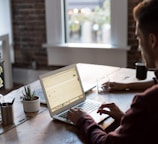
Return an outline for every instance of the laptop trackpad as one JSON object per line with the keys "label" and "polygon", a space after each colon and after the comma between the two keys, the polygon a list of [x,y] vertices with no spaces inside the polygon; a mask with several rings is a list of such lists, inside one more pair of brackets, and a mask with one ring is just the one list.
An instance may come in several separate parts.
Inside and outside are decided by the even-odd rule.
{"label": "laptop trackpad", "polygon": [[109,116],[105,114],[100,115],[100,114],[96,112],[98,111],[92,111],[94,112],[89,113],[91,117],[95,120],[96,123],[100,123],[104,121],[105,119],[109,117]]}

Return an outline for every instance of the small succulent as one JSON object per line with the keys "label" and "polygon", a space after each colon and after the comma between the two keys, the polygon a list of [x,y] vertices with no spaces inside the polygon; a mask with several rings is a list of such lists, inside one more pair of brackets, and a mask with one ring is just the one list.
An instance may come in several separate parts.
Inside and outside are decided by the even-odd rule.
{"label": "small succulent", "polygon": [[30,86],[28,85],[26,86],[24,86],[23,96],[23,100],[27,100],[28,101],[34,100],[36,96],[35,95],[35,91],[32,91]]}

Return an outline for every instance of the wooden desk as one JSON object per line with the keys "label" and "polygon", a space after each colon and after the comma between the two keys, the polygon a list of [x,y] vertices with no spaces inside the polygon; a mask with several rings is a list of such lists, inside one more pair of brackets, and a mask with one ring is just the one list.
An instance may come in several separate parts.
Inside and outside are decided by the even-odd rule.
{"label": "wooden desk", "polygon": [[[18,124],[18,125],[11,128],[11,129],[0,135],[0,143],[13,144],[66,144],[86,144],[86,143],[85,139],[75,127],[61,122],[52,120],[47,109],[47,107],[41,105],[41,109],[39,113],[32,115],[28,115],[23,112],[22,103],[21,105],[20,96],[21,92],[21,88],[10,93],[10,96],[14,94],[18,94],[16,100],[14,104],[14,108],[15,120],[18,121],[23,120],[23,122]],[[87,98],[103,102],[114,102],[124,111],[126,111],[130,106],[131,101],[136,92],[120,92],[110,93],[98,94],[95,88],[92,91],[87,94]],[[115,67],[102,66],[100,67],[96,66],[97,72],[100,71],[98,68],[107,72],[111,71],[113,71],[107,74],[110,78],[111,80],[120,81],[133,81],[138,79],[135,79],[135,70]],[[148,72],[148,78],[146,79],[151,79],[152,76],[153,78],[153,74],[151,71],[150,74]],[[93,77],[94,76],[98,77],[98,73],[93,73]],[[87,69],[85,69],[80,70],[83,71]],[[84,63],[82,66],[85,67]],[[93,65],[89,65],[90,67]],[[88,66],[87,64],[86,67]],[[101,76],[100,74],[99,77]]]}

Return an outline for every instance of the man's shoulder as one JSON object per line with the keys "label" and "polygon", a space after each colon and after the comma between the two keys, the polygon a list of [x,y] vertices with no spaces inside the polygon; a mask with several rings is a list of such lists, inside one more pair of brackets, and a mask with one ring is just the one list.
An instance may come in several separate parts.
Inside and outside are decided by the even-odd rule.
{"label": "man's shoulder", "polygon": [[136,94],[133,100],[133,104],[134,102],[143,101],[147,101],[147,104],[150,100],[152,102],[156,101],[154,102],[158,103],[158,84],[154,85],[151,87],[145,90],[144,92]]}

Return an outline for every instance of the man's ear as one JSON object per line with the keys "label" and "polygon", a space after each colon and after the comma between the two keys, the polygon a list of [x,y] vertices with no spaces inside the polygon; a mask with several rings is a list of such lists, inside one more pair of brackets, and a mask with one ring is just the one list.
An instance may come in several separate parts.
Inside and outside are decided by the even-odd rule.
{"label": "man's ear", "polygon": [[152,33],[150,33],[149,36],[149,40],[151,44],[152,48],[156,48],[157,47],[158,49],[158,36]]}

